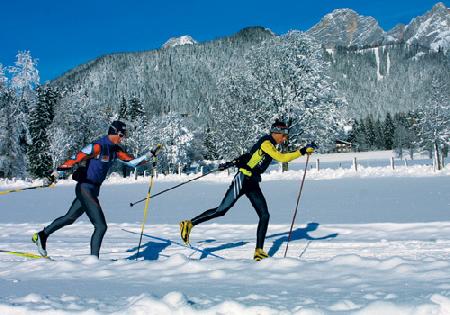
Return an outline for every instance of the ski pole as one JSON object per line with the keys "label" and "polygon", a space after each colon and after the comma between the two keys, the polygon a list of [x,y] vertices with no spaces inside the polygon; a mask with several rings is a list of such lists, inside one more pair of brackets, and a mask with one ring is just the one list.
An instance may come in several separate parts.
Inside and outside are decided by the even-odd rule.
{"label": "ski pole", "polygon": [[289,232],[288,237],[286,248],[284,255],[284,257],[285,259],[288,251],[288,249],[289,243],[291,239],[291,236],[293,227],[297,214],[299,202],[304,184],[307,169],[310,155],[308,153],[306,160],[305,168],[301,184],[299,192],[297,196],[296,205],[292,221]]}
{"label": "ski pole", "polygon": [[140,238],[137,250],[136,257],[136,261],[138,260],[140,248],[142,240],[144,229],[145,224],[147,219],[149,203],[151,198],[151,191],[153,186],[155,170],[156,170],[157,160],[156,156],[154,154],[153,159],[153,168],[149,186],[146,198],[145,197],[144,216],[141,228]]}
{"label": "ski pole", "polygon": [[[220,169],[216,169],[208,172],[195,178],[189,180],[181,183],[170,188],[168,188],[154,195],[153,195],[149,197],[153,198],[162,194],[168,191],[175,189],[192,181],[194,181],[206,176],[214,172],[220,171]],[[130,207],[132,207],[137,204],[146,200],[148,198],[146,197],[133,203],[130,203]]]}
{"label": "ski pole", "polygon": [[0,195],[4,195],[15,192],[21,192],[27,190],[31,190],[43,188],[48,188],[53,186],[54,185],[53,183],[49,185],[44,185],[29,187],[17,189],[13,189],[4,191],[0,191]]}

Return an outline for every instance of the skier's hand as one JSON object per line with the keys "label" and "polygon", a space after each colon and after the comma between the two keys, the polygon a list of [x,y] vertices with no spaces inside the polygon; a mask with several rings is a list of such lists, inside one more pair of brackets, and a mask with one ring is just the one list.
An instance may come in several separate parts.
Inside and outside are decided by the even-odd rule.
{"label": "skier's hand", "polygon": [[151,156],[157,156],[159,154],[163,147],[162,144],[157,144],[157,145],[153,147],[153,149],[149,152],[153,155]]}
{"label": "skier's hand", "polygon": [[314,142],[309,144],[308,144],[299,150],[302,155],[306,155],[307,154],[309,155],[315,152],[315,150],[317,147],[317,146]]}
{"label": "skier's hand", "polygon": [[227,162],[219,164],[218,169],[218,170],[222,171],[234,166],[235,166],[234,162]]}
{"label": "skier's hand", "polygon": [[58,171],[54,170],[53,171],[49,171],[47,175],[43,180],[43,184],[44,186],[48,186],[52,185],[52,184],[57,182],[57,181],[60,176]]}

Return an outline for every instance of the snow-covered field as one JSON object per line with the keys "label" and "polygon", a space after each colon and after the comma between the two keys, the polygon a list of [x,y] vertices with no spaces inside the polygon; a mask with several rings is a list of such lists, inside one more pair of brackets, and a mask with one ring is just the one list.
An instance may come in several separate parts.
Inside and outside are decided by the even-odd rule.
{"label": "snow-covered field", "polygon": [[[102,248],[100,261],[89,256],[89,239],[93,229],[85,215],[73,226],[63,228],[50,237],[47,246],[53,261],[42,259],[32,260],[0,252],[0,314],[310,314],[450,314],[450,168],[435,173],[430,165],[396,165],[395,170],[381,164],[389,159],[390,151],[357,156],[362,162],[358,172],[338,164],[348,160],[342,155],[320,156],[321,160],[337,167],[309,170],[287,259],[283,258],[290,224],[304,164],[304,158],[292,165],[293,171],[281,174],[275,170],[263,177],[262,189],[267,199],[271,216],[265,247],[272,257],[256,264],[251,258],[254,250],[257,216],[244,196],[225,217],[194,228],[191,235],[192,248],[183,246],[179,238],[178,222],[216,205],[222,197],[231,180],[226,172],[210,176],[160,196],[152,200],[139,260],[134,260],[139,237],[143,203],[130,208],[128,204],[145,196],[149,178],[131,179],[111,178],[102,188],[100,198],[109,226]],[[30,238],[33,233],[67,210],[74,195],[72,181],[62,181],[54,188],[34,190],[0,196],[0,250],[36,252]],[[159,176],[155,183],[154,193],[190,178],[176,175],[167,177]],[[24,186],[30,183],[2,181],[0,190]]]}

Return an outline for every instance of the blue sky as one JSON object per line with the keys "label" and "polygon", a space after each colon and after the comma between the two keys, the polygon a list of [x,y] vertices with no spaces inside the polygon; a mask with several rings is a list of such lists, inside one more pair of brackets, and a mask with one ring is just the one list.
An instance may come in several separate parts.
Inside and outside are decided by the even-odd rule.
{"label": "blue sky", "polygon": [[[33,57],[39,59],[38,67],[41,77],[41,82],[52,79],[78,65],[104,54],[115,52],[128,52],[157,49],[170,37],[188,35],[201,42],[232,34],[247,26],[264,26],[281,35],[292,29],[306,30],[318,22],[326,14],[337,8],[351,8],[360,14],[375,17],[386,31],[399,23],[409,23],[411,19],[428,11],[439,1],[423,0],[320,0],[310,1],[294,0],[260,1],[230,0],[224,1],[208,0],[160,1],[128,0],[33,0],[11,1],[5,0],[0,2],[1,21],[0,42],[0,63],[6,66],[13,65],[18,50],[30,50]],[[444,4],[450,8],[450,0],[444,0]]]}

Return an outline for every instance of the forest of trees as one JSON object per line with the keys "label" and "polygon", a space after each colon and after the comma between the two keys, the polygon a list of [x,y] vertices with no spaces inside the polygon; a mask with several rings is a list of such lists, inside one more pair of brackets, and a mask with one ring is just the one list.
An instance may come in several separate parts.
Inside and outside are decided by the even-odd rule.
{"label": "forest of trees", "polygon": [[[290,124],[292,135],[286,150],[292,149],[312,140],[319,142],[322,151],[332,151],[335,139],[346,139],[353,143],[356,150],[395,149],[400,156],[425,151],[433,152],[436,160],[441,160],[449,140],[450,111],[449,58],[441,52],[425,53],[421,47],[397,45],[354,51],[350,49],[337,49],[331,54],[304,33],[294,31],[282,36],[276,36],[261,27],[242,31],[235,36],[203,44],[182,46],[141,53],[108,55],[77,68],[55,81],[40,85],[36,61],[29,51],[19,52],[14,66],[0,66],[0,178],[39,178],[83,147],[105,133],[110,122],[118,118],[126,121],[131,130],[125,145],[135,156],[147,151],[157,142],[166,146],[158,166],[164,171],[174,171],[179,163],[186,165],[196,161],[234,158],[246,150],[260,136],[267,131],[276,117]],[[349,135],[344,132],[344,126],[353,126]]]}

